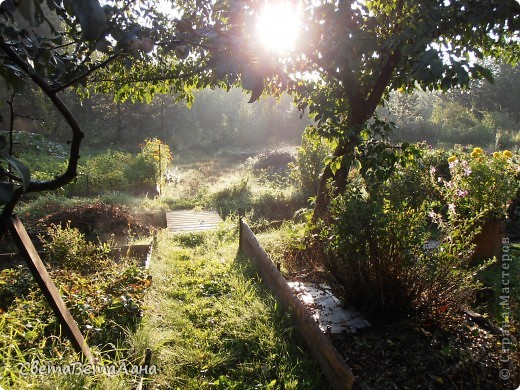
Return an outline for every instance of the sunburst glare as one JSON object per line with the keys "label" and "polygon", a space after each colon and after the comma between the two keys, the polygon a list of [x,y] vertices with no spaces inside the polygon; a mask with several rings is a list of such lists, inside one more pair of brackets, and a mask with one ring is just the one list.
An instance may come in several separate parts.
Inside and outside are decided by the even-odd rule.
{"label": "sunburst glare", "polygon": [[267,3],[263,8],[257,21],[256,28],[256,32],[260,41],[265,48],[278,54],[292,50],[297,42],[300,28],[300,16],[296,4],[282,1],[280,2]]}

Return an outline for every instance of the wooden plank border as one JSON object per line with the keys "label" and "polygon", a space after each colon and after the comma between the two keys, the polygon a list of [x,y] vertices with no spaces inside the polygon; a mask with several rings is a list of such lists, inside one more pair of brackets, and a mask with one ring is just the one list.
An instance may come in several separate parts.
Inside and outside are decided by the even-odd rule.
{"label": "wooden plank border", "polygon": [[264,250],[247,224],[240,217],[240,248],[244,254],[253,259],[256,263],[260,275],[264,281],[280,300],[284,308],[292,312],[296,320],[298,328],[311,351],[319,363],[324,373],[329,380],[334,389],[349,390],[353,388],[355,382],[355,378],[351,370],[312,317],[305,306],[293,292],[286,280]]}
{"label": "wooden plank border", "polygon": [[91,364],[95,363],[89,347],[75,321],[70,313],[42,261],[23,225],[17,216],[13,216],[9,218],[3,218],[3,223],[10,232],[16,244],[45,297],[76,351],[82,354],[85,359]]}

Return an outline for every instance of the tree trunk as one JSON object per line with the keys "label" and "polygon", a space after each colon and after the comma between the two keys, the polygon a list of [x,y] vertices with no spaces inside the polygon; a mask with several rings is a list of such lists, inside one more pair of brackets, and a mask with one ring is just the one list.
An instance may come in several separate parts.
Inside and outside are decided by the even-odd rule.
{"label": "tree trunk", "polygon": [[331,196],[336,196],[345,192],[348,181],[348,175],[354,161],[354,153],[361,140],[359,134],[363,126],[363,122],[355,124],[351,124],[351,129],[354,129],[353,134],[349,139],[342,142],[338,145],[333,154],[334,159],[343,159],[340,167],[334,174],[331,168],[330,163],[326,166],[321,177],[316,198],[312,221],[313,223],[320,219],[328,222],[330,215],[328,208],[331,200]]}
{"label": "tree trunk", "polygon": [[116,144],[121,141],[123,134],[123,116],[121,102],[118,101],[116,104],[117,113],[116,118],[116,130],[114,134],[114,143],[117,143]]}

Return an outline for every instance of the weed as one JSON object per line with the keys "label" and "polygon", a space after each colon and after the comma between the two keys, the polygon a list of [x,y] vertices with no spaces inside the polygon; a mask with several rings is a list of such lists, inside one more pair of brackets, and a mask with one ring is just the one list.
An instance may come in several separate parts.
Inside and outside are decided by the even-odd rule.
{"label": "weed", "polygon": [[[50,273],[67,306],[101,365],[130,366],[143,357],[136,351],[130,350],[125,342],[129,332],[137,328],[143,313],[143,296],[150,283],[149,276],[130,259],[116,263],[106,259],[106,247],[96,248],[94,244],[84,241],[83,236],[73,229],[54,227],[48,244],[53,257],[52,263],[61,267],[51,268]],[[0,274],[0,387],[5,388],[57,388],[80,388],[127,389],[136,378],[124,372],[109,379],[103,375],[64,375],[56,372],[49,375],[24,375],[19,368],[35,363],[57,367],[81,360],[67,339],[62,336],[59,324],[27,268],[20,267],[15,269],[5,269]],[[83,256],[82,261],[74,263],[72,253]]]}
{"label": "weed", "polygon": [[175,240],[182,246],[189,248],[194,248],[200,246],[204,244],[206,238],[206,234],[199,232],[188,232],[184,233],[179,233],[175,235]]}

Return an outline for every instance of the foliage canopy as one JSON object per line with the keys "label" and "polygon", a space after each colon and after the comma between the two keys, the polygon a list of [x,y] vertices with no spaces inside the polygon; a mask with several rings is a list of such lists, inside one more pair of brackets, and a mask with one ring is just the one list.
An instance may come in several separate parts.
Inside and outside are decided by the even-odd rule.
{"label": "foliage canopy", "polygon": [[275,94],[288,90],[300,109],[308,109],[315,116],[317,133],[335,140],[337,147],[325,170],[318,195],[317,208],[326,204],[325,185],[332,178],[340,193],[344,187],[346,175],[354,159],[365,154],[363,150],[375,133],[385,136],[392,127],[379,121],[367,126],[377,107],[391,90],[421,88],[447,90],[454,87],[466,87],[471,79],[492,78],[490,71],[476,61],[487,56],[500,57],[514,64],[519,58],[518,41],[520,5],[514,0],[421,1],[389,0],[367,1],[303,1],[299,4],[302,18],[300,39],[293,49],[280,56],[261,46],[252,27],[265,2],[257,0],[201,2],[172,1],[169,8],[155,1],[109,1],[102,6],[98,0],[46,0],[5,0],[0,7],[0,75],[10,88],[18,89],[28,77],[40,87],[64,116],[72,130],[70,166],[61,176],[45,184],[31,181],[27,170],[8,156],[9,168],[0,170],[2,201],[17,199],[25,191],[47,190],[61,186],[74,178],[82,135],[81,128],[59,98],[58,93],[70,87],[90,86],[97,91],[114,91],[116,99],[126,99],[150,101],[156,92],[173,92],[189,100],[193,88],[240,85],[251,92],[251,103],[265,92]]}

